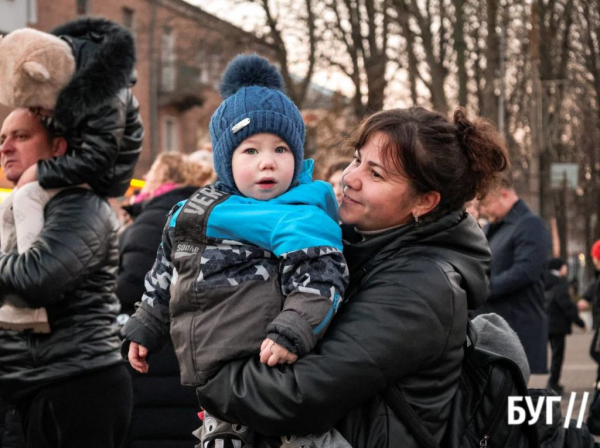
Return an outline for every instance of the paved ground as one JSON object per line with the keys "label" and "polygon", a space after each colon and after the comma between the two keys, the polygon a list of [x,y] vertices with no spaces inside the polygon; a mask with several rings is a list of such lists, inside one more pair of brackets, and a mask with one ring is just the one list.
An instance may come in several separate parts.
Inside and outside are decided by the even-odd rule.
{"label": "paved ground", "polygon": [[[589,392],[589,396],[585,412],[585,418],[588,412],[590,403],[593,395],[593,384],[595,380],[597,365],[589,356],[589,349],[593,334],[592,332],[583,333],[579,328],[575,327],[574,334],[567,337],[566,348],[566,355],[562,375],[561,382],[565,387],[562,403],[563,416],[566,416],[570,397],[572,392],[576,392],[576,399],[571,418],[578,419],[584,392]],[[532,375],[528,385],[531,388],[544,388],[547,382],[548,375]],[[547,358],[550,360],[550,351]],[[600,441],[598,437],[595,440]]]}

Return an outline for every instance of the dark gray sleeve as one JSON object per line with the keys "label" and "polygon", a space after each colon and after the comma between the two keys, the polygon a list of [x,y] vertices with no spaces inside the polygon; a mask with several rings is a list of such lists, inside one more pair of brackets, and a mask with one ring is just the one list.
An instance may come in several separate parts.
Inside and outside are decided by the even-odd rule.
{"label": "dark gray sleeve", "polygon": [[320,246],[286,253],[282,256],[281,271],[281,282],[282,292],[286,298],[282,312],[267,327],[268,337],[292,352],[301,356],[308,353],[325,332],[340,305],[348,280],[348,269],[342,253],[337,249],[330,247]]}

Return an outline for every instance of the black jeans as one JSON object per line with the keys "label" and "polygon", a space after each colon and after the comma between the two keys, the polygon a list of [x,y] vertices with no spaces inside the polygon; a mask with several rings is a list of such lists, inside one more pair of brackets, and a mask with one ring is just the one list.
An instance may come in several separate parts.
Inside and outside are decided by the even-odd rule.
{"label": "black jeans", "polygon": [[71,377],[60,382],[51,384],[38,390],[30,397],[19,405],[27,448],[120,448],[126,437],[131,417],[133,398],[131,378],[124,364],[118,364],[101,370],[75,377]]}
{"label": "black jeans", "polygon": [[560,379],[562,367],[564,359],[565,349],[565,344],[566,334],[549,334],[549,340],[551,348],[551,360],[550,375],[548,383],[552,385],[558,385]]}

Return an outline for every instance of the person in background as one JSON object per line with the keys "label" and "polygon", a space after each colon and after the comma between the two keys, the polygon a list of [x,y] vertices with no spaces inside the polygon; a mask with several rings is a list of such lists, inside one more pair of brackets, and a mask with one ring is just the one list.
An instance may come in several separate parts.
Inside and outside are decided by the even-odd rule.
{"label": "person in background", "polygon": [[187,155],[187,159],[191,162],[207,166],[214,169],[214,155],[212,150],[212,146],[209,144],[202,147],[202,148],[192,153]]}
{"label": "person in background", "polygon": [[[120,357],[118,330],[116,318],[120,305],[114,292],[117,270],[117,220],[107,201],[92,190],[85,188],[69,188],[51,198],[44,210],[45,225],[33,245],[22,254],[12,252],[0,255],[0,304],[8,297],[18,297],[26,308],[46,308],[51,332],[44,335],[10,330],[0,330],[0,397],[18,409],[28,447],[65,446],[79,446],[103,448],[117,448],[121,446],[129,425],[132,406],[131,379]],[[16,109],[5,119],[0,132],[0,164],[8,179],[16,184],[27,169],[52,157],[63,158],[68,146],[65,139],[51,135],[38,117],[26,109]],[[107,122],[106,132],[113,132],[117,127]]]}
{"label": "person in background", "polygon": [[[153,265],[168,213],[175,204],[190,197],[198,188],[210,182],[214,175],[212,168],[189,162],[186,156],[179,153],[164,153],[159,155],[145,177],[146,181],[144,188],[131,205],[124,207],[134,221],[121,233],[119,245],[119,269],[116,292],[122,306],[119,322],[123,325],[134,312],[135,303],[141,300],[144,290],[144,277]],[[165,349],[153,356],[152,361],[153,368],[148,375],[142,375],[130,367],[134,388],[134,407],[128,439],[125,448],[141,448],[153,443],[172,448],[183,448],[192,446],[195,440],[191,432],[198,426],[198,405],[193,389],[180,385],[179,368],[173,347],[169,344]]]}
{"label": "person in background", "polygon": [[596,273],[596,277],[584,293],[582,297],[584,301],[580,300],[577,305],[580,311],[586,311],[591,304],[592,309],[593,327],[595,331],[590,347],[590,355],[598,365],[596,384],[600,381],[600,344],[599,340],[600,322],[600,240],[597,240],[592,246],[590,253]]}
{"label": "person in background", "polygon": [[551,244],[550,235],[541,218],[533,213],[514,190],[512,177],[509,172],[503,178],[500,187],[490,193],[480,204],[480,212],[488,218],[490,223],[484,230],[492,252],[491,274],[488,301],[475,311],[480,314],[494,312],[503,317],[518,335],[527,355],[532,374],[547,373],[547,348],[548,332],[544,293],[544,275]]}
{"label": "person in background", "polygon": [[549,341],[551,349],[551,361],[550,376],[548,380],[547,388],[553,390],[560,395],[563,391],[564,387],[559,383],[565,351],[565,345],[566,335],[571,333],[571,324],[573,323],[582,328],[586,327],[583,321],[578,315],[578,310],[569,293],[569,285],[566,279],[567,275],[567,265],[565,261],[559,258],[554,258],[548,262],[548,271],[545,281],[545,295],[549,326]]}
{"label": "person in background", "polygon": [[325,180],[331,184],[334,190],[335,195],[339,206],[341,203],[343,192],[343,187],[342,176],[343,172],[350,164],[353,160],[338,160],[330,165],[325,176]]}

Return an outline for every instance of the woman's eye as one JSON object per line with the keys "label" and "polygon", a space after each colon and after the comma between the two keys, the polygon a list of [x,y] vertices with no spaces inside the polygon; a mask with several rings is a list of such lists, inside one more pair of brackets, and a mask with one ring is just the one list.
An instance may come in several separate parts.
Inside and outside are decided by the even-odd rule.
{"label": "woman's eye", "polygon": [[286,147],[280,146],[275,149],[275,153],[285,153],[288,149]]}
{"label": "woman's eye", "polygon": [[253,148],[249,148],[244,151],[244,152],[250,155],[252,155],[257,154],[257,150]]}
{"label": "woman's eye", "polygon": [[382,176],[376,171],[374,170],[372,171],[373,177],[378,178],[382,178]]}

